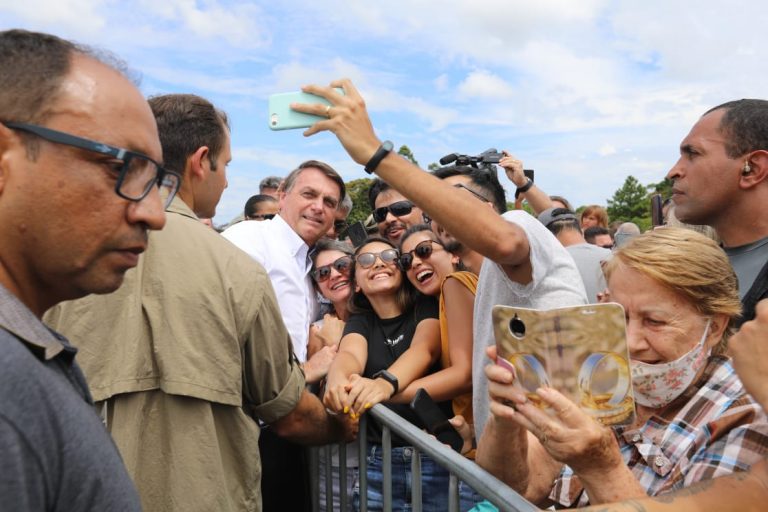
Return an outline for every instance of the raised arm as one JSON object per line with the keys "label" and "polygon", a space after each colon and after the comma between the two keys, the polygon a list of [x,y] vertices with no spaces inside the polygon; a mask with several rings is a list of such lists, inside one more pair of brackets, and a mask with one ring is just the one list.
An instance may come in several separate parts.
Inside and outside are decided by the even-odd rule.
{"label": "raised arm", "polygon": [[[417,167],[408,161],[391,153],[376,167],[376,174],[414,203],[418,205],[442,226],[465,245],[505,267],[517,267],[529,262],[529,247],[527,238],[521,228],[502,219],[494,210],[477,208],[477,200]],[[303,133],[308,136],[326,130],[334,133],[352,158],[361,165],[366,165],[381,145],[373,130],[363,99],[350,81],[345,79],[334,81],[329,88],[315,85],[305,86],[303,90],[326,98],[334,105],[327,112],[329,119],[317,123]],[[294,104],[293,109],[322,116],[326,116],[326,107],[320,104]],[[343,96],[334,91],[332,87],[342,87],[345,92]]]}
{"label": "raised arm", "polygon": [[[523,171],[523,163],[504,149],[503,154],[506,156],[500,160],[499,165],[504,168],[508,178],[515,186],[518,190],[528,185],[528,180]],[[530,206],[537,215],[543,211],[553,207],[552,201],[547,194],[538,187],[535,183],[531,183],[529,188],[521,194],[527,201]]]}

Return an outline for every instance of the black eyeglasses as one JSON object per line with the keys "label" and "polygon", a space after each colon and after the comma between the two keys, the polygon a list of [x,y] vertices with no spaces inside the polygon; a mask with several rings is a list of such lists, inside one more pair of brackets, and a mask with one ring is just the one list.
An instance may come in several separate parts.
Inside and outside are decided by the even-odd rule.
{"label": "black eyeglasses", "polygon": [[410,214],[414,206],[412,202],[405,200],[401,201],[395,202],[387,206],[376,208],[373,212],[373,218],[377,223],[381,223],[386,219],[388,212],[391,212],[393,216],[398,217],[404,216]]}
{"label": "black eyeglasses", "polygon": [[396,249],[387,249],[378,253],[361,253],[356,256],[357,265],[365,269],[372,267],[374,265],[377,258],[387,264],[391,264],[397,261],[399,253]]}
{"label": "black eyeglasses", "polygon": [[178,190],[181,182],[181,175],[164,168],[157,162],[143,154],[94,141],[44,127],[30,124],[10,122],[2,122],[8,128],[33,134],[47,141],[113,157],[115,162],[104,162],[119,175],[114,189],[118,196],[131,201],[138,202],[146,197],[154,185],[158,186],[165,209],[168,207]]}
{"label": "black eyeglasses", "polygon": [[424,240],[416,245],[412,250],[402,254],[399,258],[399,265],[403,271],[408,271],[411,267],[413,263],[414,255],[418,257],[422,260],[429,259],[433,252],[433,243],[443,248],[443,246],[440,242],[433,240]]}
{"label": "black eyeglasses", "polygon": [[477,198],[484,202],[490,202],[486,197],[474,191],[465,185],[460,183],[454,184],[454,188],[458,188],[466,190],[476,197]]}
{"label": "black eyeglasses", "polygon": [[269,220],[273,219],[276,215],[277,214],[253,214],[255,215],[250,215],[249,218],[251,220],[256,220],[260,219],[265,220]]}
{"label": "black eyeglasses", "polygon": [[349,276],[352,260],[351,256],[342,256],[334,261],[330,264],[318,267],[313,270],[311,274],[315,281],[319,283],[325,281],[330,277],[332,268],[344,276]]}

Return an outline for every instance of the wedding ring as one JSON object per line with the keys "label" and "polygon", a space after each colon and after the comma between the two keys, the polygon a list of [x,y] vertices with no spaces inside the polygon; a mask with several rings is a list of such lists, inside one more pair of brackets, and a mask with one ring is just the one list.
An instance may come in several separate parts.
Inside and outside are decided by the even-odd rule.
{"label": "wedding ring", "polygon": [[328,105],[325,110],[325,115],[326,117],[330,117],[329,112],[332,106]]}

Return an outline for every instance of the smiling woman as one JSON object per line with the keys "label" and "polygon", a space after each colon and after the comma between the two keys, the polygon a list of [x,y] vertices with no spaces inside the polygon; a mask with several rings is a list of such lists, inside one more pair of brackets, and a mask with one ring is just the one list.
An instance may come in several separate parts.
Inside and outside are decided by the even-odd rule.
{"label": "smiling woman", "polygon": [[[440,354],[440,343],[437,304],[431,297],[416,297],[414,289],[397,265],[399,253],[391,242],[378,238],[368,238],[355,252],[353,278],[352,315],[347,322],[337,355],[329,370],[327,388],[324,400],[327,407],[356,419],[373,405],[390,399],[414,380],[434,370]],[[382,467],[381,426],[371,417],[368,422],[368,510],[382,510]],[[447,511],[448,472],[421,453],[423,510]],[[393,497],[393,510],[409,509],[410,503],[407,493],[413,451],[403,439],[393,435]],[[418,427],[424,428],[407,405],[384,403],[387,407]]]}

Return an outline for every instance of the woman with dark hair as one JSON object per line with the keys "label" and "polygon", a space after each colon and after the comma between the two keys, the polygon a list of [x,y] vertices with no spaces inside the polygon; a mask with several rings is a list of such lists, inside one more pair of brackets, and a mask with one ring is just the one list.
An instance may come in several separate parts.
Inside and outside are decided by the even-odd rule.
{"label": "woman with dark hair", "polygon": [[[310,328],[308,351],[310,357],[322,350],[328,351],[328,366],[336,353],[346,321],[350,314],[348,307],[352,289],[350,274],[353,260],[353,249],[349,244],[329,239],[321,239],[317,244],[311,257],[313,265],[310,273],[316,289],[329,303],[329,307],[323,318],[312,324]],[[348,510],[353,510],[353,494],[358,481],[358,469],[359,465],[357,443],[352,441],[346,445],[346,487],[343,491],[347,496]],[[330,445],[332,490],[333,498],[331,510],[341,510],[340,468],[337,445]],[[318,474],[319,510],[326,511],[326,469],[327,451],[322,447],[318,452]]]}
{"label": "woman with dark hair", "polygon": [[[402,388],[433,369],[440,355],[440,333],[437,302],[432,298],[418,295],[397,264],[399,253],[392,243],[380,238],[369,238],[354,252],[352,314],[346,324],[338,353],[330,368],[324,402],[329,409],[355,418],[377,403],[388,400]],[[368,422],[367,477],[368,481],[367,510],[382,510],[383,456],[381,442],[381,426],[371,417]],[[410,510],[409,496],[412,449],[402,438],[392,435],[392,510]],[[425,454],[421,454],[423,510],[447,511],[448,473]],[[386,403],[386,406],[413,424],[423,427],[407,405]]]}

